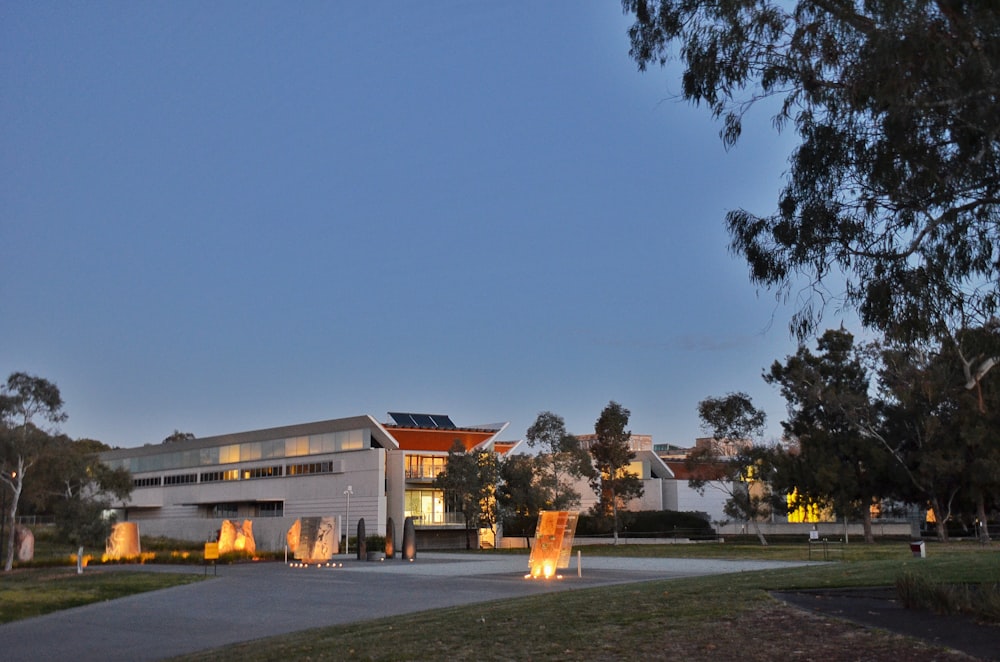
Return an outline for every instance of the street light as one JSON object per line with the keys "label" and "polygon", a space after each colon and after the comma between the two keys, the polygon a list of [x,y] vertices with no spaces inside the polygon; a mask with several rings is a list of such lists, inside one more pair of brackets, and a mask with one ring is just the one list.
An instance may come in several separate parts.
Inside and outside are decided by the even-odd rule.
{"label": "street light", "polygon": [[349,525],[350,505],[350,498],[353,494],[353,488],[349,484],[347,488],[344,492],[347,498],[347,505],[345,525],[345,553],[349,555],[349,537],[350,529]]}

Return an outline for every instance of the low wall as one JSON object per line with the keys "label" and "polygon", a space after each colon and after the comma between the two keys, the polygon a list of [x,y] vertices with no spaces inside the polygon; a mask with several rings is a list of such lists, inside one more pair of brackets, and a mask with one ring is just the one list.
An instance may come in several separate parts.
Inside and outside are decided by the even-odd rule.
{"label": "low wall", "polygon": [[[770,523],[762,522],[757,525],[765,536],[801,536],[806,540],[815,526],[820,538],[842,539],[845,534],[845,527],[843,523],[834,522],[810,523]],[[876,538],[883,537],[909,537],[920,538],[919,522],[873,522],[872,527],[873,534]],[[753,523],[731,523],[715,528],[718,536],[737,535],[756,536],[756,529]],[[864,536],[863,526],[860,522],[847,524],[846,532],[849,538],[860,538]]]}
{"label": "low wall", "polygon": [[[820,539],[842,540],[846,529],[842,523],[831,522],[814,524],[808,523],[759,523],[759,527],[764,536],[801,536],[804,542],[809,539],[811,531],[815,525]],[[901,522],[873,522],[873,533],[876,538],[885,537],[908,537],[919,540],[919,523]],[[656,544],[683,544],[692,543],[691,539],[683,537],[650,538],[640,537],[630,537],[626,534],[619,534],[619,545]],[[715,528],[718,538],[723,539],[727,536],[756,536],[756,530],[752,524],[734,523]],[[498,547],[504,549],[520,549],[529,548],[535,536],[504,536],[500,541]],[[610,534],[606,536],[588,537],[575,536],[573,546],[611,544],[614,540]],[[863,539],[863,525],[851,523],[847,528],[848,538]],[[712,541],[697,540],[699,543]]]}

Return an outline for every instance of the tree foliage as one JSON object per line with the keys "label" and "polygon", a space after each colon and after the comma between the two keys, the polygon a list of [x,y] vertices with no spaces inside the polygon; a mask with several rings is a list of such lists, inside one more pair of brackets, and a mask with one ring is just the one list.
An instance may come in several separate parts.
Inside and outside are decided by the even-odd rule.
{"label": "tree foliage", "polygon": [[63,410],[63,401],[57,385],[49,381],[23,372],[15,372],[10,375],[0,391],[0,431],[2,435],[2,456],[0,460],[0,480],[2,488],[10,492],[9,509],[3,516],[9,519],[11,535],[8,540],[5,571],[11,571],[14,557],[14,545],[13,526],[15,522],[26,476],[44,452],[50,436],[37,426],[36,422],[47,421],[54,424],[64,421],[67,416]]}
{"label": "tree foliage", "polygon": [[826,331],[818,341],[816,355],[803,345],[782,363],[776,361],[764,378],[769,383],[777,385],[788,404],[788,420],[781,422],[787,437],[798,446],[785,467],[791,473],[784,482],[796,488],[799,494],[810,502],[829,503],[844,521],[852,517],[859,517],[863,523],[866,542],[874,542],[871,524],[871,506],[880,497],[888,495],[887,471],[891,459],[885,449],[865,432],[876,417],[870,394],[870,379],[862,350],[855,345],[853,335],[843,329]]}
{"label": "tree foliage", "polygon": [[604,409],[595,424],[596,439],[589,449],[597,472],[590,482],[598,497],[597,512],[612,515],[614,543],[618,543],[619,521],[619,510],[632,499],[641,497],[643,493],[643,486],[639,477],[628,469],[636,454],[629,447],[631,432],[626,429],[630,416],[630,411],[612,400]]}
{"label": "tree foliage", "polygon": [[467,452],[461,441],[457,439],[448,453],[448,460],[444,469],[435,479],[434,485],[444,491],[446,499],[455,510],[463,514],[467,532],[467,548],[471,548],[473,532],[480,527],[494,528],[499,520],[499,515],[496,496],[497,488],[500,478],[500,464],[496,453],[491,450],[479,448]]}
{"label": "tree foliage", "polygon": [[709,397],[699,402],[698,409],[703,429],[711,433],[714,441],[727,441],[737,449],[735,455],[723,455],[718,452],[719,443],[702,444],[688,455],[685,464],[690,474],[689,486],[703,495],[708,486],[721,491],[728,497],[724,506],[725,514],[738,520],[751,522],[762,545],[768,544],[758,523],[772,514],[772,497],[765,483],[770,473],[770,451],[758,443],[766,422],[766,414],[754,406],[749,395],[739,392],[720,397]]}
{"label": "tree foliage", "polygon": [[580,494],[574,490],[573,485],[576,479],[583,477],[591,478],[594,474],[593,464],[588,453],[581,446],[578,438],[567,432],[563,418],[549,411],[540,412],[535,421],[528,429],[526,435],[527,446],[541,450],[538,462],[540,475],[539,486],[544,494],[544,507],[553,510],[565,510],[578,506],[580,502]]}
{"label": "tree foliage", "polygon": [[[767,96],[781,101],[773,123],[780,129],[791,123],[801,140],[791,157],[788,177],[773,213],[761,216],[741,208],[726,215],[733,251],[747,259],[752,281],[789,295],[801,276],[815,296],[806,297],[792,324],[802,340],[816,329],[830,296],[856,308],[865,324],[902,340],[951,336],[958,329],[985,324],[997,314],[1000,279],[1000,11],[994,0],[794,0],[623,0],[624,11],[636,19],[630,29],[631,55],[642,69],[677,58],[683,64],[683,98],[707,105],[713,116],[723,118],[722,138],[728,146],[737,142],[747,110]],[[969,375],[991,368],[1000,352],[996,343]]]}
{"label": "tree foliage", "polygon": [[986,522],[988,506],[996,507],[1000,486],[1000,376],[994,372],[984,378],[976,394],[964,388],[964,376],[955,359],[956,346],[945,343],[937,347],[907,348],[884,348],[880,355],[879,388],[881,415],[879,425],[870,431],[873,438],[881,442],[896,460],[904,477],[897,483],[901,499],[929,505],[935,514],[937,534],[940,539],[947,539],[947,522],[961,510],[973,514],[981,522]]}
{"label": "tree foliage", "polygon": [[[64,435],[41,428],[36,423],[58,423],[66,420],[61,393],[53,382],[24,373],[13,373],[0,392],[0,412],[3,424],[0,428],[1,487],[11,495],[8,511],[3,515],[13,524],[19,511],[55,516],[59,538],[80,545],[100,545],[107,537],[114,520],[104,515],[110,509],[112,497],[120,501],[127,499],[132,489],[131,475],[124,469],[112,469],[98,460],[98,453],[109,448],[101,442],[87,439],[74,441]],[[12,569],[14,549],[12,535],[8,541],[6,569]]]}

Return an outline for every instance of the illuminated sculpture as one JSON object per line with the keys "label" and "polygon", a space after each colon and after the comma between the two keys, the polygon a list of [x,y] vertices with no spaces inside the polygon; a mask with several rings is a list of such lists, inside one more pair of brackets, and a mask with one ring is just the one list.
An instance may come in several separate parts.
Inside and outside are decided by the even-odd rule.
{"label": "illuminated sculpture", "polygon": [[529,577],[547,579],[556,575],[556,569],[568,568],[571,550],[579,513],[567,511],[541,511],[539,515],[534,542],[529,559]]}
{"label": "illuminated sculpture", "polygon": [[256,552],[251,520],[244,520],[238,528],[235,523],[229,520],[223,520],[219,536],[219,552],[222,554],[234,552],[244,552],[252,555]]}
{"label": "illuminated sculpture", "polygon": [[295,558],[307,564],[325,562],[330,560],[334,554],[339,553],[339,528],[336,517],[308,517],[298,519],[289,530],[286,537],[289,547]]}
{"label": "illuminated sculpture", "polygon": [[107,558],[116,560],[124,558],[135,557],[141,555],[141,549],[138,525],[136,522],[121,522],[113,525],[111,533],[106,542],[105,554]]}
{"label": "illuminated sculpture", "polygon": [[395,551],[395,533],[394,522],[392,518],[388,517],[387,519],[385,541],[385,554],[386,558],[391,559],[394,557]]}

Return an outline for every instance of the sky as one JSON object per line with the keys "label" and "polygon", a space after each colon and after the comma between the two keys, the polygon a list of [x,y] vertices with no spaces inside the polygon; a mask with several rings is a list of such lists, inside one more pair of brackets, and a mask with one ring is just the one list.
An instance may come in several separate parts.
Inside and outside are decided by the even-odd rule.
{"label": "sky", "polygon": [[386,411],[445,413],[459,425],[510,422],[503,439],[521,439],[540,411],[557,412],[575,434],[589,434],[602,410],[612,399],[631,410],[630,431],[684,447],[702,435],[696,405],[705,398],[744,390],[769,416],[768,437],[779,435],[784,403],[760,375],[772,362],[796,351],[787,324],[794,308],[750,283],[746,263],[730,254],[723,216],[731,209],[772,212],[795,136],[775,134],[765,109],[753,110],[737,147],[725,151],[709,111],[679,100],[679,68],[639,70],[628,55],[627,20],[616,0],[490,3],[442,0],[375,4],[348,2],[5,2],[0,14],[0,373],[29,372],[59,385],[69,419],[59,428],[73,438],[94,438],[120,448],[158,442],[176,430],[206,436],[364,414],[386,421]]}

